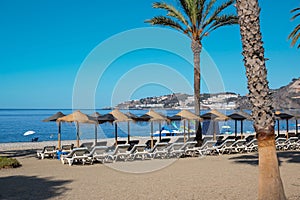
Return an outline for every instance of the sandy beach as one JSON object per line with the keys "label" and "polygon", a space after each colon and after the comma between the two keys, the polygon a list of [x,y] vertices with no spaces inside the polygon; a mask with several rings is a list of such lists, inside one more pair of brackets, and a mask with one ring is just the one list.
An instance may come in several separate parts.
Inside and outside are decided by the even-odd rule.
{"label": "sandy beach", "polygon": [[[1,190],[0,199],[106,199],[215,199],[219,200],[230,199],[240,199],[251,200],[256,199],[257,191],[258,162],[256,153],[215,156],[205,156],[207,157],[172,159],[125,162],[119,162],[107,164],[96,163],[93,165],[62,165],[60,161],[55,159],[48,159],[40,160],[35,157],[35,148],[27,149],[4,149],[3,145],[0,154],[17,158],[21,163],[23,167],[12,169],[6,169],[0,170],[0,188]],[[289,199],[293,200],[300,199],[300,151],[289,151],[287,152],[279,152],[280,168],[286,194]]]}

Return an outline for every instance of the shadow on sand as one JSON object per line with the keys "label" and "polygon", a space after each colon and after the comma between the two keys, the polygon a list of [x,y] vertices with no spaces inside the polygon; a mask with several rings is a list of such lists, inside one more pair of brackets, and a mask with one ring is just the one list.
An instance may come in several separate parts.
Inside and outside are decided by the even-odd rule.
{"label": "shadow on sand", "polygon": [[9,158],[26,157],[36,157],[36,155],[37,149],[29,149],[25,150],[14,150],[0,151],[0,156],[4,156]]}
{"label": "shadow on sand", "polygon": [[[300,163],[300,151],[287,151],[283,152],[277,152],[278,159],[279,163],[279,167],[280,166],[282,162],[293,163]],[[234,162],[242,164],[258,165],[258,154],[248,154],[250,155],[245,154],[243,155],[241,155],[230,158],[230,160],[234,160]]]}
{"label": "shadow on sand", "polygon": [[0,180],[1,191],[0,195],[0,199],[8,200],[21,199],[47,199],[59,196],[68,190],[64,185],[69,183],[72,181],[60,180],[51,180],[51,178],[41,178],[34,176],[10,176],[8,177],[1,177]]}

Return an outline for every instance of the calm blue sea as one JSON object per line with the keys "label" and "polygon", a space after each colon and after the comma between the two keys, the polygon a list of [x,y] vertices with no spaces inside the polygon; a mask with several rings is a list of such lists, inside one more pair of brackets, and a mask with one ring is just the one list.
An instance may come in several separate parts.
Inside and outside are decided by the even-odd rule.
{"label": "calm blue sea", "polygon": [[[42,122],[42,120],[60,111],[67,115],[74,111],[70,109],[57,110],[55,109],[0,109],[0,143],[13,142],[30,142],[33,137],[38,137],[40,142],[41,141],[57,140],[57,134],[58,128],[56,122]],[[133,136],[150,136],[150,125],[145,122],[143,123],[130,123],[130,134]],[[76,129],[73,123],[62,123],[62,140],[76,140]],[[111,123],[106,123],[98,126],[98,138],[114,138],[114,127]],[[94,139],[94,125],[80,124],[80,139]],[[123,137],[127,137],[127,123],[118,123],[118,136]],[[253,132],[252,121],[244,121],[244,132]],[[165,115],[171,116],[179,112],[178,110],[157,110]],[[220,122],[219,125],[220,128],[225,125],[231,126],[231,131],[234,132],[234,121],[228,121],[226,122]],[[148,110],[130,110],[133,114],[140,115],[145,114]],[[30,130],[37,132],[32,135],[26,136],[22,135],[26,132]],[[92,114],[95,110],[83,110],[82,112],[86,114]],[[96,110],[101,114],[105,114],[111,111],[108,110]],[[285,122],[280,122],[280,128],[285,129]],[[178,127],[182,126],[183,124],[177,121],[174,125]],[[154,131],[158,131],[158,124],[154,124]],[[222,112],[227,115],[232,113],[234,111],[227,111]],[[191,129],[195,125],[191,122]],[[238,132],[240,125],[238,122]],[[204,113],[208,111],[203,111]]]}

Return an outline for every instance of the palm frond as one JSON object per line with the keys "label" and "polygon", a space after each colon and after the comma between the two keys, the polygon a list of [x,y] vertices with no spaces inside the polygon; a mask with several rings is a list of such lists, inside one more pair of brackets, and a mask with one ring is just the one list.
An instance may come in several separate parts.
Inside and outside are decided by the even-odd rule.
{"label": "palm frond", "polygon": [[234,0],[228,0],[228,1],[219,6],[207,20],[203,23],[202,28],[204,29],[215,20],[218,15],[225,9],[234,3]]}
{"label": "palm frond", "polygon": [[[300,28],[300,24],[298,25],[297,25],[293,31],[289,34],[288,39],[292,39],[291,44],[293,46],[295,45],[299,37],[300,32],[299,34]],[[298,46],[297,48],[299,48]]]}
{"label": "palm frond", "polygon": [[213,23],[205,30],[201,36],[201,39],[205,36],[207,35],[218,28],[229,25],[233,25],[238,24],[238,17],[235,15],[230,15],[224,14],[224,15],[216,17]]}
{"label": "palm frond", "polygon": [[190,37],[190,33],[181,26],[180,24],[168,17],[162,16],[157,16],[149,20],[145,20],[146,23],[151,23],[149,24],[155,25],[168,26],[180,31],[182,31],[182,32]]}
{"label": "palm frond", "polygon": [[212,0],[205,6],[205,10],[203,14],[202,18],[200,22],[202,24],[207,17],[209,13],[210,13],[212,8],[216,1],[217,0]]}
{"label": "palm frond", "polygon": [[159,2],[155,2],[154,4],[153,2],[153,8],[156,8],[166,10],[168,12],[167,15],[168,16],[176,18],[178,20],[185,25],[187,29],[190,29],[190,27],[187,21],[181,12],[174,7],[174,6],[164,3]]}
{"label": "palm frond", "polygon": [[[299,16],[300,14],[300,12],[298,12],[298,13],[293,16],[292,16],[291,20],[293,20]],[[299,10],[300,10],[300,8],[296,8],[292,10],[291,9],[291,13],[295,12]]]}

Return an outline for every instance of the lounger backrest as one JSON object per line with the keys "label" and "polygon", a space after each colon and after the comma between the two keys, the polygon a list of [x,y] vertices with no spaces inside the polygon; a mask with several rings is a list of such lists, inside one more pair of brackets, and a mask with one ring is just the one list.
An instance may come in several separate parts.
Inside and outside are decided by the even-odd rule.
{"label": "lounger backrest", "polygon": [[230,139],[229,140],[225,140],[223,144],[223,146],[228,147],[232,145],[235,141],[236,140]]}
{"label": "lounger backrest", "polygon": [[116,153],[126,153],[128,148],[130,145],[128,144],[120,144],[122,145],[117,145],[115,152],[116,150]]}
{"label": "lounger backrest", "polygon": [[87,154],[90,152],[86,149],[79,149],[78,151],[78,149],[74,152],[74,156],[84,156],[82,155]]}
{"label": "lounger backrest", "polygon": [[183,142],[177,143],[178,142],[174,143],[168,146],[167,149],[169,151],[176,150],[180,150],[184,144]]}
{"label": "lounger backrest", "polygon": [[54,151],[55,150],[55,146],[46,146],[45,145],[44,150],[43,152],[47,152]]}
{"label": "lounger backrest", "polygon": [[242,139],[241,139],[239,140],[238,140],[231,145],[237,147],[244,146],[246,142],[246,140]]}
{"label": "lounger backrest", "polygon": [[298,141],[298,137],[291,137],[287,140],[291,143],[294,143]]}
{"label": "lounger backrest", "polygon": [[109,148],[105,146],[96,146],[98,147],[94,147],[93,152],[93,154],[98,155],[104,154],[107,150]]}
{"label": "lounger backrest", "polygon": [[165,149],[168,145],[168,143],[156,143],[152,150],[150,151],[152,152],[157,151],[161,151]]}
{"label": "lounger backrest", "polygon": [[214,140],[210,141],[206,141],[203,145],[202,148],[212,148],[216,143],[216,141],[212,141]]}
{"label": "lounger backrest", "polygon": [[144,152],[146,147],[146,145],[145,144],[141,144],[139,145],[135,145],[133,148],[133,152]]}
{"label": "lounger backrest", "polygon": [[277,143],[275,144],[281,144],[286,142],[286,138],[280,138],[282,137],[278,138],[277,138],[275,142]]}
{"label": "lounger backrest", "polygon": [[83,150],[87,151],[87,148],[85,147],[81,148],[76,148],[71,151],[67,156],[68,158],[72,158],[75,154],[77,155],[80,153],[76,154],[76,153]]}
{"label": "lounger backrest", "polygon": [[186,142],[185,145],[183,145],[181,149],[183,150],[188,149],[194,148],[197,143],[196,141],[189,141],[191,142]]}
{"label": "lounger backrest", "polygon": [[97,142],[95,146],[107,146],[107,141],[99,141],[101,142]]}

